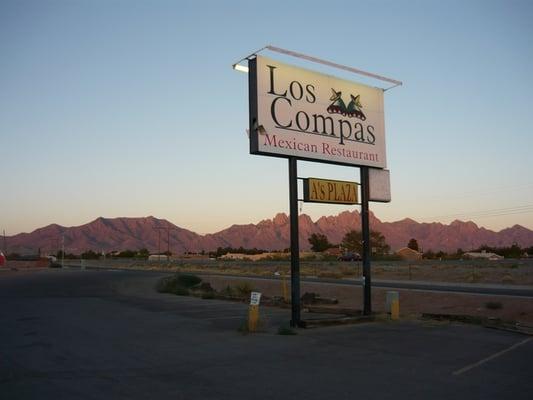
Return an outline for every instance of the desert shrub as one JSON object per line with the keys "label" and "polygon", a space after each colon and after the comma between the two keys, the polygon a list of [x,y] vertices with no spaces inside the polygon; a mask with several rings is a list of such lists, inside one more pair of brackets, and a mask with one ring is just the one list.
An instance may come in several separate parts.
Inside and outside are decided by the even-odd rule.
{"label": "desert shrub", "polygon": [[161,278],[156,285],[156,290],[161,293],[170,293],[178,295],[190,295],[189,289],[201,283],[201,278],[191,274],[174,274],[176,275]]}
{"label": "desert shrub", "polygon": [[172,277],[166,277],[162,278],[157,282],[156,286],[156,290],[161,293],[174,293],[176,289],[177,285],[177,280],[175,276],[170,276]]}
{"label": "desert shrub", "polygon": [[235,292],[233,288],[231,286],[227,285],[226,287],[219,292],[222,296],[232,297],[235,296]]}
{"label": "desert shrub", "polygon": [[179,286],[178,285],[173,293],[180,296],[187,296],[190,294],[189,289]]}
{"label": "desert shrub", "polygon": [[491,301],[485,303],[485,307],[488,309],[494,310],[503,308],[503,306],[501,302]]}
{"label": "desert shrub", "polygon": [[210,293],[215,291],[209,282],[202,282],[198,287],[197,289],[203,292]]}
{"label": "desert shrub", "polygon": [[180,286],[187,288],[191,288],[198,285],[202,282],[201,278],[195,275],[189,274],[178,274],[177,277],[177,284]]}
{"label": "desert shrub", "polygon": [[263,261],[285,261],[290,260],[290,254],[281,253],[279,254],[273,254],[266,257],[261,260]]}
{"label": "desert shrub", "polygon": [[235,292],[237,296],[242,297],[246,297],[250,296],[250,293],[254,290],[251,284],[247,282],[239,282],[235,287]]}

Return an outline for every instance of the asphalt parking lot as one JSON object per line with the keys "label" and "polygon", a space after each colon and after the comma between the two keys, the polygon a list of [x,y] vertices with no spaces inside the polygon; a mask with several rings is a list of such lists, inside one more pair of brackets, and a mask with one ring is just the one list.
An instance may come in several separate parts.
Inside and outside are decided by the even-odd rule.
{"label": "asphalt parking lot", "polygon": [[414,321],[386,322],[304,330],[293,336],[276,335],[277,327],[289,321],[291,311],[271,308],[260,310],[266,318],[267,332],[245,336],[237,330],[246,315],[247,305],[214,300],[207,300],[156,293],[152,287],[158,275],[139,272],[46,270],[41,272],[0,273],[0,397],[8,399],[247,399],[251,398],[268,399],[351,399],[355,397],[382,399],[529,399],[533,390],[533,340],[528,336],[469,325]]}

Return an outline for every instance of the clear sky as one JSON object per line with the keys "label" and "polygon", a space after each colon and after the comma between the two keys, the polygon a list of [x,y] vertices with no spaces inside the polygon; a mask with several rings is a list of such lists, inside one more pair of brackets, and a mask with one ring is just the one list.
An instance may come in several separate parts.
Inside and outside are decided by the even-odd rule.
{"label": "clear sky", "polygon": [[[0,9],[0,229],[11,235],[55,222],[67,226],[84,224],[98,217],[155,216],[200,233],[214,232],[235,223],[253,223],[288,210],[287,160],[248,155],[247,124],[247,75],[232,70],[231,64],[268,43],[401,80],[405,85],[385,93],[388,165],[391,172],[393,202],[389,204],[371,204],[371,208],[384,222],[410,217],[420,222],[470,220],[495,231],[518,223],[533,230],[533,2],[529,1],[189,1],[91,1],[1,0]],[[300,162],[299,175],[358,180],[358,169]],[[304,204],[302,210],[314,219],[354,207]]]}

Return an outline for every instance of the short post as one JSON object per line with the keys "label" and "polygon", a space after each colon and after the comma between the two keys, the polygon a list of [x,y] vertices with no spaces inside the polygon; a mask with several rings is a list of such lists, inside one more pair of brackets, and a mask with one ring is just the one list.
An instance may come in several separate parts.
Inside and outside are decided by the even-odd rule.
{"label": "short post", "polygon": [[248,332],[256,332],[258,327],[259,317],[259,305],[261,293],[257,292],[251,292],[251,296],[249,309],[248,314]]}
{"label": "short post", "polygon": [[387,291],[386,296],[386,312],[391,314],[390,315],[392,320],[395,320],[399,319],[399,292],[397,291]]}

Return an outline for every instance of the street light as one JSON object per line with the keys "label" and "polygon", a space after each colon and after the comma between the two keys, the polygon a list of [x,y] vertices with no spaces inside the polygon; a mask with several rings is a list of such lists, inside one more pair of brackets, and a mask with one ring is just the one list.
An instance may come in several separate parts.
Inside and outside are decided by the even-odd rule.
{"label": "street light", "polygon": [[249,68],[246,66],[241,65],[237,63],[238,64],[233,64],[233,68],[234,70],[242,72],[247,73],[249,72]]}

